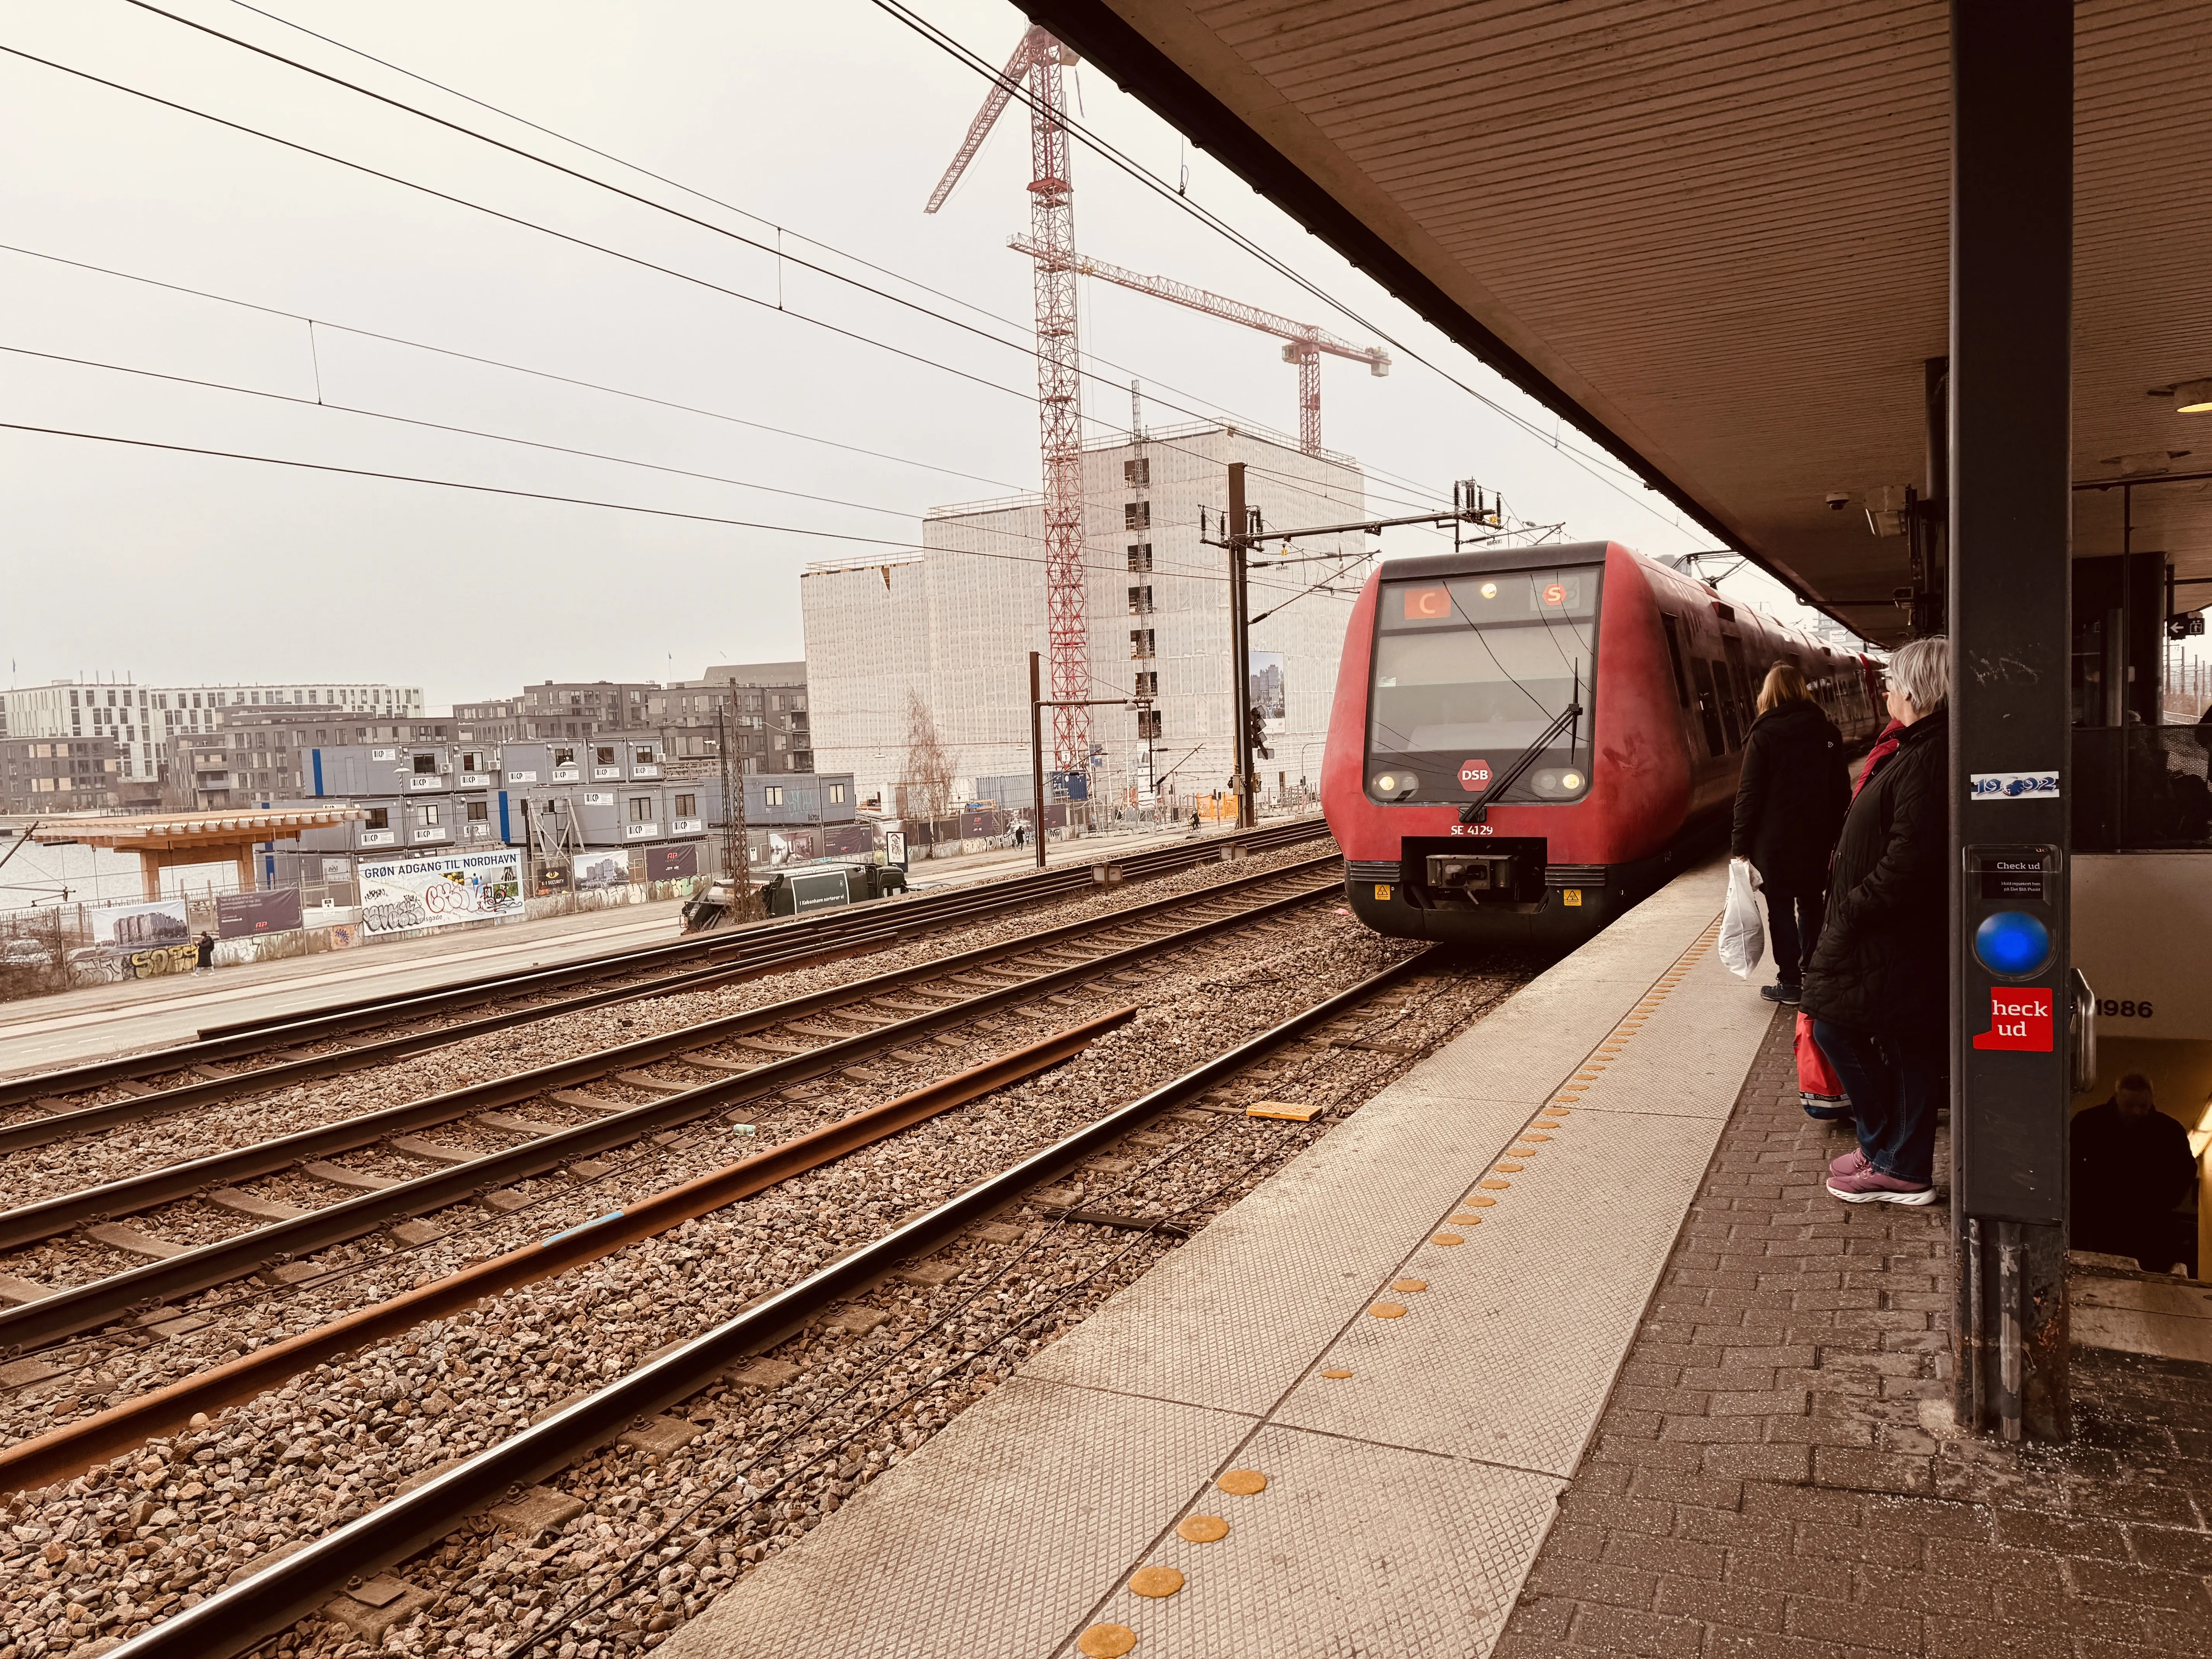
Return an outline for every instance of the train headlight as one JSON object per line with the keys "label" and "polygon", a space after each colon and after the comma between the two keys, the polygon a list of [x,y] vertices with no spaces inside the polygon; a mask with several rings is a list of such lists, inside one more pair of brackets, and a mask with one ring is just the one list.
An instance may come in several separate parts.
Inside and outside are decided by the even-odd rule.
{"label": "train headlight", "polygon": [[1582,775],[1576,771],[1570,770],[1562,774],[1559,780],[1560,786],[1565,791],[1572,792],[1579,790],[1585,781]]}
{"label": "train headlight", "polygon": [[1389,797],[1412,791],[1416,786],[1417,781],[1413,775],[1401,773],[1389,773],[1377,776],[1374,781],[1374,789],[1378,795]]}
{"label": "train headlight", "polygon": [[1498,585],[1493,582],[1485,582],[1480,589],[1481,597],[1486,599],[1494,599],[1498,594]]}

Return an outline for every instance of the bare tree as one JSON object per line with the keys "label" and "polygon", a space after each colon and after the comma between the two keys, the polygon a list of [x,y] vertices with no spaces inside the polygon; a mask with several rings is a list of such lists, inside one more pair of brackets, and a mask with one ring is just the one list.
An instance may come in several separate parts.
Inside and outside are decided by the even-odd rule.
{"label": "bare tree", "polygon": [[917,690],[909,688],[908,698],[908,750],[905,781],[900,787],[903,812],[937,822],[951,815],[956,759],[939,738],[933,714]]}

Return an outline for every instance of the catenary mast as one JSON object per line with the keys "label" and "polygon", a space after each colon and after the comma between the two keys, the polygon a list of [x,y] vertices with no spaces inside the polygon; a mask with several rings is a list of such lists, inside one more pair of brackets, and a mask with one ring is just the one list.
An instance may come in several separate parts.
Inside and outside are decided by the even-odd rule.
{"label": "catenary mast", "polygon": [[1091,745],[1089,709],[1071,705],[1091,698],[1089,642],[1085,621],[1080,384],[1072,185],[1062,69],[1074,56],[1043,28],[1033,26],[1023,37],[973,121],[962,144],[930,198],[925,211],[934,214],[951,193],[1018,87],[1026,80],[1031,118],[1031,242],[1048,253],[1033,263],[1043,493],[1048,658],[1053,701],[1054,768],[1066,772],[1088,768]]}

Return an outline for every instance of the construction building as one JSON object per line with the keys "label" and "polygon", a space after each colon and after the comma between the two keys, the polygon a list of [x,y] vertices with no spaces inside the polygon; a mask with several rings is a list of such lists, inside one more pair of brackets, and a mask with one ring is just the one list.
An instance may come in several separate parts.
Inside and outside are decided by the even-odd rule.
{"label": "construction building", "polygon": [[[1226,551],[1200,540],[1219,538],[1229,463],[1246,463],[1248,501],[1273,530],[1358,520],[1367,513],[1364,473],[1350,456],[1304,453],[1293,439],[1207,422],[1084,448],[1085,609],[1092,698],[1146,699],[1160,720],[1158,739],[1140,739],[1136,710],[1099,707],[1089,715],[1092,812],[1151,805],[1156,792],[1181,802],[1224,789],[1234,763]],[[817,563],[801,576],[815,764],[855,776],[862,799],[902,816],[937,816],[945,798],[969,793],[978,777],[1027,773],[1030,766],[1029,653],[1048,649],[1043,498],[1030,495],[939,508],[925,520],[922,554],[864,564]],[[1255,570],[1250,581],[1254,681],[1280,690],[1279,713],[1268,711],[1268,759],[1255,759],[1263,800],[1316,776],[1364,538],[1354,533],[1302,542],[1281,571]],[[914,777],[913,710],[927,710],[944,757],[937,777]]]}

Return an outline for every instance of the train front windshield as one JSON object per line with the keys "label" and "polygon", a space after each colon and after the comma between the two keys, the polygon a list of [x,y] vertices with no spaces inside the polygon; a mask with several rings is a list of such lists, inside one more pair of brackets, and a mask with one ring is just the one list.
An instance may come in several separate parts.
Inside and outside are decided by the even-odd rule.
{"label": "train front windshield", "polygon": [[1498,801],[1564,802],[1579,799],[1589,787],[1597,614],[1602,566],[1592,565],[1387,581],[1381,585],[1370,690],[1366,791],[1375,801],[1460,804],[1479,798],[1576,702],[1583,712],[1553,737]]}

